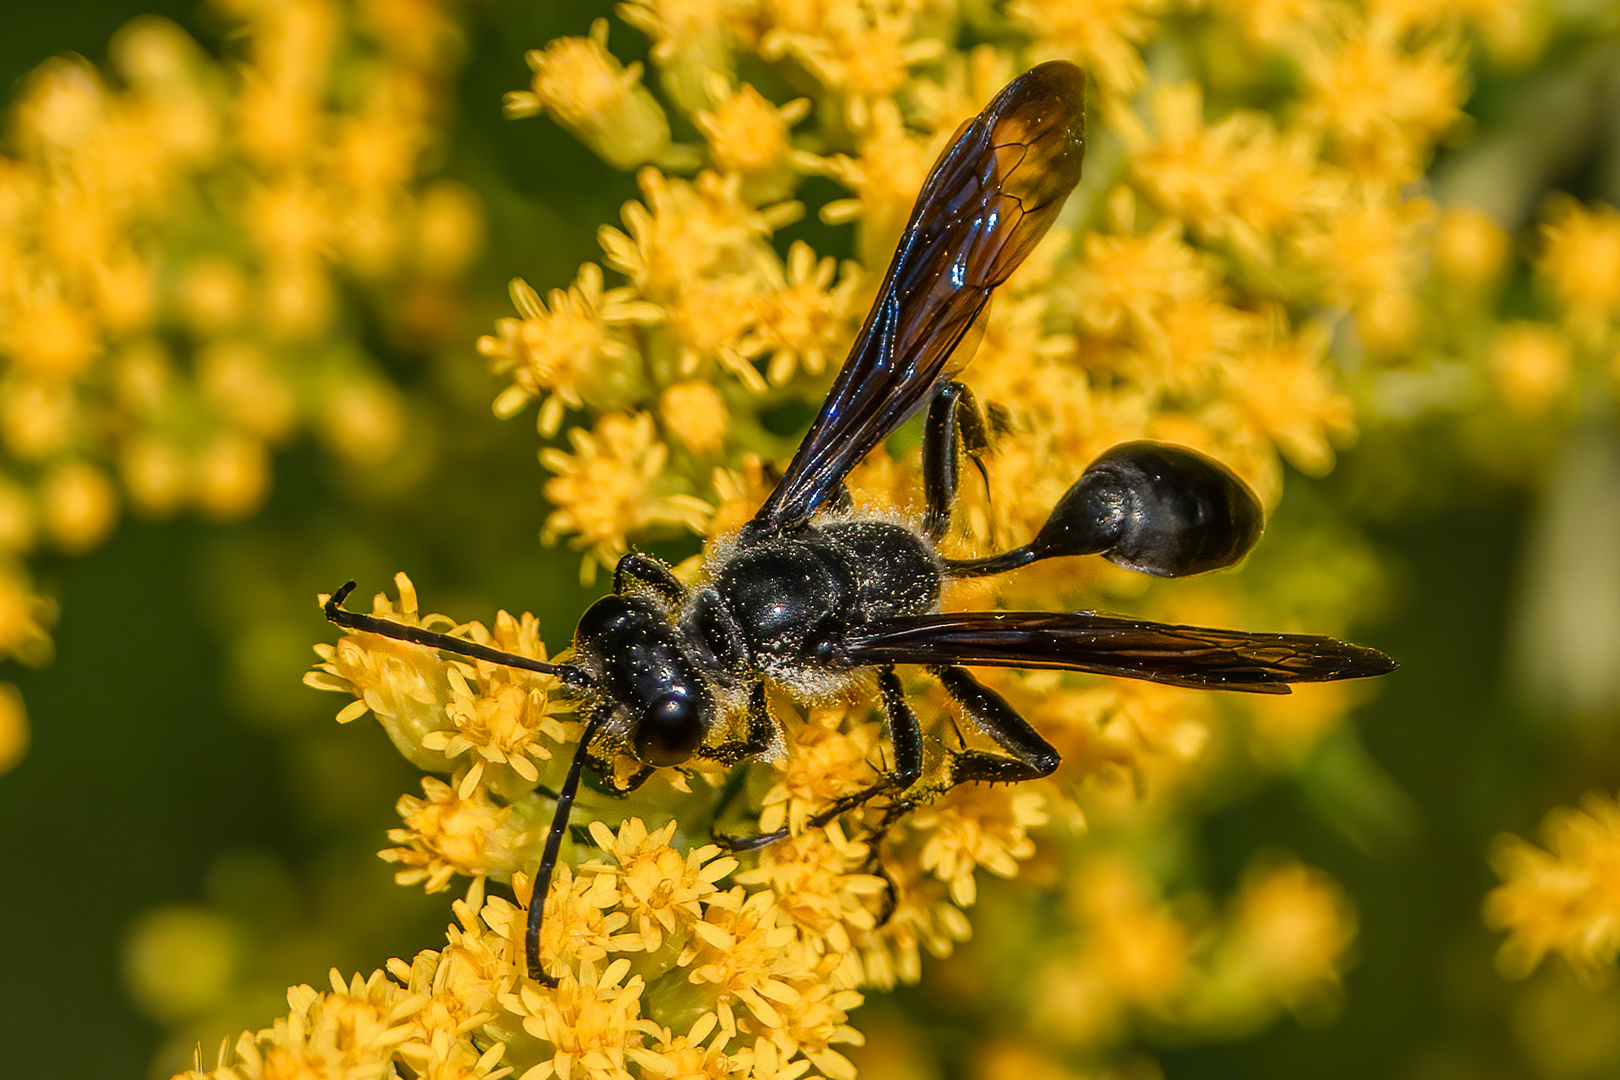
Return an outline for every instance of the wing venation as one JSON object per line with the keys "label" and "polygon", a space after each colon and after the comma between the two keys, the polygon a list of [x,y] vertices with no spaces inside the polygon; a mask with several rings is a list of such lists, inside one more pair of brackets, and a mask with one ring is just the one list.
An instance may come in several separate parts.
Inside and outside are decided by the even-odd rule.
{"label": "wing venation", "polygon": [[1397,665],[1378,651],[1321,636],[1254,632],[1163,624],[1090,613],[990,612],[932,614],[876,621],[842,635],[832,645],[840,660],[853,666],[896,664],[990,666],[1061,669],[1140,679],[1180,686],[1287,694],[1288,684],[1358,678],[1385,674]]}
{"label": "wing venation", "polygon": [[872,309],[818,415],[775,490],[747,528],[757,537],[803,526],[832,497],[843,477],[966,363],[970,349],[953,361],[953,354],[987,304],[993,290],[1011,275],[1048,230],[1079,178],[1083,149],[1084,74],[1071,63],[1055,61],[1040,65],[1014,80],[976,117],[964,125],[936,163],[924,185]]}

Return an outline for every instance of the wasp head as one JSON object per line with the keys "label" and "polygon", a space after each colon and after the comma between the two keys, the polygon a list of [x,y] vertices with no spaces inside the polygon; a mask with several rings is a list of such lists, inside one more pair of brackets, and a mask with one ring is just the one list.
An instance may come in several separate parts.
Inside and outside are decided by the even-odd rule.
{"label": "wasp head", "polygon": [[690,655],[688,639],[654,600],[641,596],[608,595],[588,608],[575,633],[576,663],[592,677],[594,694],[614,712],[604,731],[626,740],[636,757],[646,765],[659,767],[682,764],[693,756],[712,727],[718,714],[714,694]]}

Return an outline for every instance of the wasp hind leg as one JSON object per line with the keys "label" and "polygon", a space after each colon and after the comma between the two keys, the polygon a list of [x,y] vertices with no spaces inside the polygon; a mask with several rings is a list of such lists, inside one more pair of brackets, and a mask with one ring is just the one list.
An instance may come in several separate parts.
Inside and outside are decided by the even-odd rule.
{"label": "wasp hind leg", "polygon": [[933,399],[927,415],[922,447],[922,467],[925,502],[924,531],[931,540],[939,542],[948,531],[959,485],[961,458],[965,454],[978,470],[988,489],[988,476],[982,460],[991,450],[990,435],[982,412],[971,391],[961,382],[950,382],[940,389]]}
{"label": "wasp hind leg", "polygon": [[997,753],[964,748],[953,753],[948,786],[970,781],[1011,783],[1041,778],[1051,774],[1061,761],[1058,753],[1005,699],[960,667],[938,667],[931,670],[968,719],[1006,753]]}

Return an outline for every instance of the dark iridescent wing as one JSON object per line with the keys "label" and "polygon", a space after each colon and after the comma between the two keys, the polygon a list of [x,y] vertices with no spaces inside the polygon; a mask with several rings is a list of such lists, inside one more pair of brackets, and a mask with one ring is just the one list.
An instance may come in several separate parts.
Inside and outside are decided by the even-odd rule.
{"label": "dark iridescent wing", "polygon": [[830,499],[847,472],[927,401],[933,391],[966,363],[968,349],[952,364],[952,354],[986,307],[993,289],[1008,278],[1048,230],[1080,176],[1083,147],[1084,75],[1078,67],[1056,60],[1038,66],[1008,84],[978,116],[964,124],[929,174],[871,312],[822,408],[777,487],[750,524],[752,535],[768,535],[803,524]]}
{"label": "dark iridescent wing", "polygon": [[1062,669],[1141,679],[1178,686],[1287,694],[1289,683],[1329,681],[1386,674],[1398,665],[1375,650],[1323,637],[1292,634],[1270,634],[1154,623],[1092,613],[968,612],[924,615],[878,621],[841,635],[832,645],[835,656],[853,666],[896,664],[987,666]]}

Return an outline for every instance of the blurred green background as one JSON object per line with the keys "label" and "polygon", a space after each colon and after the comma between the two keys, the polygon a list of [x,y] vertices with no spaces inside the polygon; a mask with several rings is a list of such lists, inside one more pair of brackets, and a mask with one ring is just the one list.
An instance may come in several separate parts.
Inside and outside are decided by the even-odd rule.
{"label": "blurred green background", "polygon": [[[145,1076],[165,1031],[131,1003],[119,962],[133,922],[162,904],[205,905],[254,930],[259,984],[324,983],[328,967],[362,972],[440,941],[450,897],[394,887],[391,867],[377,860],[398,794],[417,791],[418,777],[372,723],[332,724],[342,699],[303,688],[311,641],[332,640],[313,599],[354,576],[364,597],[407,568],[432,611],[536,610],[549,640],[561,644],[592,592],[577,585],[577,554],[539,546],[542,474],[527,421],[500,423],[488,411],[497,383],[473,352],[471,338],[507,312],[506,280],[520,274],[541,290],[566,284],[635,187],[546,120],[515,127],[499,115],[500,94],[526,83],[523,50],[584,29],[608,4],[485,3],[465,7],[469,50],[444,169],[485,198],[490,244],[467,289],[485,308],[468,313],[466,341],[435,356],[377,332],[365,344],[421,407],[413,435],[437,446],[425,471],[386,484],[303,443],[278,452],[269,505],[244,524],[122,519],[111,541],[85,557],[44,557],[36,581],[62,604],[55,663],[36,671],[7,665],[29,708],[34,744],[20,767],[0,780],[0,899],[3,1075]],[[1287,1020],[1233,1045],[1153,1047],[1168,1078],[1620,1076],[1620,1011],[1610,995],[1580,998],[1593,1046],[1573,1064],[1532,1060],[1510,1022],[1510,997],[1535,990],[1501,980],[1490,967],[1496,938],[1480,924],[1480,902],[1496,881],[1484,859],[1491,838],[1504,830],[1530,836],[1547,809],[1620,784],[1616,706],[1564,708],[1554,678],[1538,690],[1522,639],[1531,598],[1584,568],[1543,537],[1561,497],[1599,519],[1620,500],[1613,486],[1570,496],[1572,460],[1615,455],[1620,433],[1612,407],[1532,445],[1498,447],[1488,468],[1451,422],[1393,428],[1366,421],[1360,443],[1325,481],[1290,475],[1278,529],[1350,517],[1364,529],[1393,583],[1382,623],[1356,635],[1403,662],[1349,729],[1328,740],[1297,775],[1268,783],[1201,819],[1197,841],[1210,891],[1230,890],[1255,849],[1276,844],[1338,879],[1360,911],[1360,940],[1342,1017],[1322,1029]],[[45,57],[72,50],[100,63],[110,34],[135,13],[161,12],[213,47],[219,31],[189,3],[8,4],[0,37],[0,81],[10,88]],[[1618,100],[1599,102],[1585,142],[1536,176],[1538,188],[1616,201]],[[1483,126],[1536,123],[1521,114],[1547,75],[1481,75],[1470,107]],[[950,1059],[950,1005],[914,990],[898,994]],[[235,1028],[262,1026],[286,1007],[274,997],[244,1005]],[[1563,43],[1572,63],[1616,55],[1612,43]],[[805,224],[824,253],[838,253],[838,232]],[[640,39],[616,29],[615,51],[631,56]]]}

